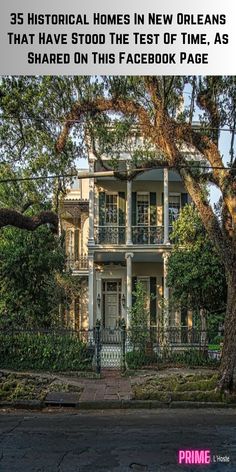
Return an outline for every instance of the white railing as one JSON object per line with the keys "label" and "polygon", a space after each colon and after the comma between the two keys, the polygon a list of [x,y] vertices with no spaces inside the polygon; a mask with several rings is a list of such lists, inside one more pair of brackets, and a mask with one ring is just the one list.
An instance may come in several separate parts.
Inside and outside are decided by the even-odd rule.
{"label": "white railing", "polygon": [[88,259],[87,255],[83,255],[76,258],[74,257],[68,257],[67,262],[70,269],[75,270],[88,270]]}

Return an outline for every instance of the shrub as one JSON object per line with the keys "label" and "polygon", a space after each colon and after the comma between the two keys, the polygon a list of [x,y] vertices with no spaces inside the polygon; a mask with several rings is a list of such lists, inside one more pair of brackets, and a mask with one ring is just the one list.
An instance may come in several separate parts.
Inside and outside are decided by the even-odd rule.
{"label": "shrub", "polygon": [[188,350],[181,352],[174,352],[168,353],[168,355],[162,359],[164,363],[165,362],[167,361],[176,364],[180,364],[188,367],[195,366],[214,366],[218,364],[218,361],[214,359],[211,359],[205,356],[205,354],[197,350],[193,349],[188,349]]}
{"label": "shrub", "polygon": [[92,363],[93,352],[88,348],[86,344],[74,336],[66,334],[66,335],[31,333],[22,332],[15,334],[0,334],[0,364],[2,368],[12,368],[20,370],[27,369],[56,371],[71,370],[87,370],[91,369]]}
{"label": "shrub", "polygon": [[156,364],[158,360],[157,354],[153,353],[152,355],[148,355],[144,352],[136,351],[131,351],[126,353],[126,360],[128,368],[133,369],[137,369],[147,365]]}
{"label": "shrub", "polygon": [[141,352],[146,347],[146,343],[149,335],[148,330],[148,313],[146,307],[146,293],[143,285],[140,281],[136,285],[136,290],[132,293],[135,297],[135,302],[134,302],[130,311],[130,330],[129,334],[130,338],[130,342],[134,350]]}

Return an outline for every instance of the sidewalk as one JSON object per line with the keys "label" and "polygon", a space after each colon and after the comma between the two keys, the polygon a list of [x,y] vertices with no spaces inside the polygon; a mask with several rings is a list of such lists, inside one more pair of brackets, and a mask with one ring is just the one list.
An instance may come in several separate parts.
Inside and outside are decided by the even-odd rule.
{"label": "sidewalk", "polygon": [[[73,380],[77,386],[82,386],[80,387],[84,390],[80,396],[79,402],[116,401],[127,400],[131,400],[132,396],[131,382],[129,378],[125,378],[120,375],[119,371],[113,370],[103,370],[102,375],[100,379],[93,379],[81,378],[77,380]],[[54,392],[48,394],[46,398],[46,402],[52,403],[58,401],[58,393],[52,393]],[[63,392],[61,396],[63,399]]]}

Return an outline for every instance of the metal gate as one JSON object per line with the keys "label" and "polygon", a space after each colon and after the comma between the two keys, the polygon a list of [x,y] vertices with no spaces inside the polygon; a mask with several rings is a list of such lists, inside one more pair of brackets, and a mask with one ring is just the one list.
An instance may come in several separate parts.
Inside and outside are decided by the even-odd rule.
{"label": "metal gate", "polygon": [[118,328],[104,328],[100,326],[100,323],[97,323],[96,328],[95,344],[96,346],[96,361],[97,371],[99,373],[102,368],[125,369],[125,349],[126,329],[124,325]]}

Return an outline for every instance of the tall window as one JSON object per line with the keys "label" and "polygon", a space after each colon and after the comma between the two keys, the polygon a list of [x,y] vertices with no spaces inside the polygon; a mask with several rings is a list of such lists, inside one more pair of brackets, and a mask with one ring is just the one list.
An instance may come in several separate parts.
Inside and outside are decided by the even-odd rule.
{"label": "tall window", "polygon": [[149,225],[149,194],[144,194],[138,193],[137,196],[137,225]]}
{"label": "tall window", "polygon": [[174,221],[178,218],[180,210],[180,195],[169,195],[169,225],[172,226]]}
{"label": "tall window", "polygon": [[118,198],[117,194],[106,194],[105,207],[105,221],[106,225],[117,225],[118,223]]}

